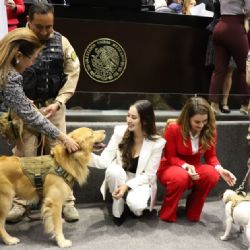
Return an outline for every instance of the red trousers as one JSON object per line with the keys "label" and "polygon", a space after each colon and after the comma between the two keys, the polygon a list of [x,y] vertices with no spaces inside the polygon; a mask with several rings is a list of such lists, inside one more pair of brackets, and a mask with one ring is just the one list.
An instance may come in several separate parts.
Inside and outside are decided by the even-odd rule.
{"label": "red trousers", "polygon": [[187,189],[191,189],[191,193],[188,195],[186,203],[186,212],[188,220],[193,221],[199,221],[203,206],[207,197],[209,193],[215,186],[218,182],[220,177],[218,173],[214,167],[204,164],[199,165],[195,165],[196,171],[199,174],[200,178],[199,180],[193,181],[188,174],[186,170],[178,166],[171,166],[164,168],[159,169],[158,173],[158,177],[161,183],[165,186],[166,192],[162,206],[160,212],[160,218],[165,221],[174,222],[176,221],[176,215],[179,201],[184,193]]}

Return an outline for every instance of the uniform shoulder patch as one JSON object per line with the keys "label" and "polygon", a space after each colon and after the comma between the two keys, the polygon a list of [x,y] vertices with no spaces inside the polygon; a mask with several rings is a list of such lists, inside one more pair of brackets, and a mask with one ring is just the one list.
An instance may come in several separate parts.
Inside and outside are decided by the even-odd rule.
{"label": "uniform shoulder patch", "polygon": [[74,62],[76,60],[77,56],[75,52],[76,51],[72,51],[71,56],[71,58]]}

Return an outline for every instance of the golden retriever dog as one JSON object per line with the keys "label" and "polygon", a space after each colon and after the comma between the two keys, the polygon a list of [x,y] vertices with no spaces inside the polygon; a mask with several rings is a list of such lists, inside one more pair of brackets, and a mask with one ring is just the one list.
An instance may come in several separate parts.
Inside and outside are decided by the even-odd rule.
{"label": "golden retriever dog", "polygon": [[[13,156],[2,156],[0,159],[0,236],[5,244],[10,245],[19,243],[20,239],[10,236],[5,229],[5,221],[8,213],[11,208],[13,199],[16,196],[29,201],[31,203],[38,202],[39,198],[38,190],[33,186],[31,181],[24,173],[21,162],[27,157],[20,158]],[[59,169],[59,168],[65,173],[67,173],[67,177],[72,177],[73,182],[75,181],[82,185],[85,183],[89,172],[87,165],[91,156],[91,152],[98,148],[103,140],[105,139],[105,134],[104,130],[94,131],[88,128],[83,127],[72,131],[69,135],[79,144],[80,148],[77,152],[72,153],[68,153],[64,145],[60,144],[56,145],[51,151],[51,156],[44,156],[52,159],[56,166],[51,168]],[[42,194],[43,200],[41,214],[44,224],[45,232],[50,234],[56,241],[59,247],[68,247],[72,246],[72,242],[64,237],[62,226],[62,206],[69,195],[71,190],[70,186],[66,183],[64,178],[53,173],[49,172],[45,177],[42,186]],[[39,164],[42,171],[44,164]],[[42,159],[43,156],[37,158]]]}

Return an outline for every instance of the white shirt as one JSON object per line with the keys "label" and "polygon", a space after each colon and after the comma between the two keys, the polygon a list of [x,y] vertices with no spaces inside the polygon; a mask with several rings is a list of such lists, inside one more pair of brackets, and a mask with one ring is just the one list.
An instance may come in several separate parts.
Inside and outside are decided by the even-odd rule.
{"label": "white shirt", "polygon": [[[197,153],[198,153],[199,149],[199,135],[201,134],[192,135],[191,131],[189,134],[190,134],[191,145],[192,149],[192,153],[193,155]],[[215,168],[217,171],[223,167],[220,165],[216,165]],[[182,166],[182,168],[186,169],[189,164],[185,163]]]}

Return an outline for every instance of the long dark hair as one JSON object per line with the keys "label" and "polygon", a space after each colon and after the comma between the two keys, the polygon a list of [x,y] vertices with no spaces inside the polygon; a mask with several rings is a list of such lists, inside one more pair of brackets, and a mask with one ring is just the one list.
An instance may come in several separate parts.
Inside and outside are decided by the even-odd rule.
{"label": "long dark hair", "polygon": [[[135,107],[139,115],[143,132],[146,138],[150,140],[155,140],[160,137],[156,135],[158,134],[157,133],[155,121],[155,116],[152,104],[147,100],[139,100],[134,103],[135,104],[129,105]],[[131,164],[132,158],[132,148],[134,144],[134,133],[129,131],[128,129],[127,129],[124,135],[120,144],[119,145],[119,149],[122,153],[122,158],[123,166],[124,168],[128,168]]]}

